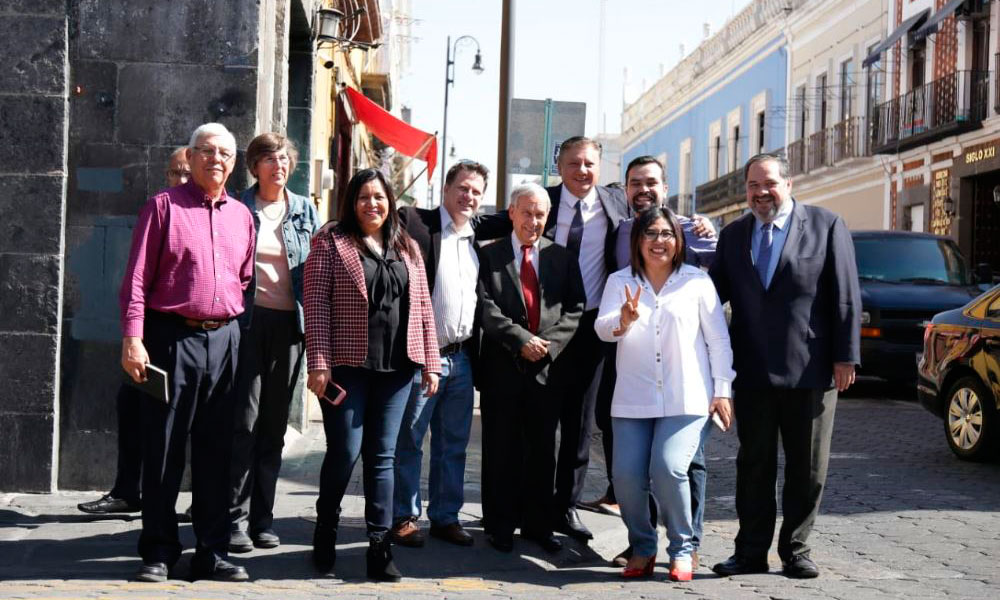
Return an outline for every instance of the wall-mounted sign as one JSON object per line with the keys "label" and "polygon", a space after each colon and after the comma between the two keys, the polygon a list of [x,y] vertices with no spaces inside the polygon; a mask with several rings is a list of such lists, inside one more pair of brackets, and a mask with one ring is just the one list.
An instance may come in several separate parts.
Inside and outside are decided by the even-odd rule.
{"label": "wall-mounted sign", "polygon": [[931,201],[930,232],[936,235],[949,235],[952,222],[952,216],[947,209],[949,205],[953,205],[950,195],[950,169],[944,169],[931,171]]}
{"label": "wall-mounted sign", "polygon": [[998,157],[997,149],[1000,141],[994,139],[994,141],[970,147],[964,149],[962,156],[965,164],[970,165],[978,163],[982,161],[994,159]]}

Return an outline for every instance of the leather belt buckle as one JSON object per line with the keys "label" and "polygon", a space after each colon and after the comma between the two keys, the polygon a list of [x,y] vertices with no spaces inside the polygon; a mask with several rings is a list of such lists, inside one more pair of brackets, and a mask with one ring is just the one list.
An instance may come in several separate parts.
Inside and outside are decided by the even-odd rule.
{"label": "leather belt buckle", "polygon": [[462,343],[462,342],[449,344],[439,349],[439,355],[442,357],[449,356],[456,353],[460,351],[462,347]]}
{"label": "leather belt buckle", "polygon": [[205,320],[200,323],[201,329],[206,330],[215,330],[219,328],[223,325],[223,321],[211,320]]}

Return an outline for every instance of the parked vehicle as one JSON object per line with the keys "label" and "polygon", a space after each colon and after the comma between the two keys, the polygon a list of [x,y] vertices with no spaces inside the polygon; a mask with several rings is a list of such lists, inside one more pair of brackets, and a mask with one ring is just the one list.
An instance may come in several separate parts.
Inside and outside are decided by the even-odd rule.
{"label": "parked vehicle", "polygon": [[964,305],[982,292],[958,247],[951,238],[922,233],[898,231],[854,231],[853,236],[862,297],[861,362],[859,374],[876,376],[912,387],[916,380],[916,358],[921,349],[923,326],[937,313]]}
{"label": "parked vehicle", "polygon": [[960,459],[981,460],[997,457],[1000,446],[1000,344],[1000,284],[961,308],[939,313],[925,328],[922,356],[918,368],[919,375],[917,390],[919,400],[929,411],[943,419],[946,440],[950,448]]}

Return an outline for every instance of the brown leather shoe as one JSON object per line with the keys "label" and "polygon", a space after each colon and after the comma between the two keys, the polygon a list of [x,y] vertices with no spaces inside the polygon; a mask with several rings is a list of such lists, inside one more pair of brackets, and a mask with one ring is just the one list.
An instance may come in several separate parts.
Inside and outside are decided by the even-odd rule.
{"label": "brown leather shoe", "polygon": [[604,495],[597,499],[590,501],[582,501],[577,503],[577,507],[588,511],[616,516],[621,516],[620,508],[617,502]]}
{"label": "brown leather shoe", "polygon": [[465,530],[460,523],[456,522],[447,525],[437,526],[432,523],[430,530],[430,536],[461,546],[471,546],[474,542],[473,536]]}
{"label": "brown leather shoe", "polygon": [[418,525],[416,517],[409,517],[396,523],[390,531],[390,535],[392,542],[398,545],[408,547],[420,547],[424,546],[425,538],[423,533]]}

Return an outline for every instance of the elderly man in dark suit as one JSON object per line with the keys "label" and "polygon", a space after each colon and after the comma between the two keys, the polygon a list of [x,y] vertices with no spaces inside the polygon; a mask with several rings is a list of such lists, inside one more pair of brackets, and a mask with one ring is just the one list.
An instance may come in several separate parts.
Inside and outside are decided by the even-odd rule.
{"label": "elderly man in dark suit", "polygon": [[566,350],[566,362],[574,365],[576,375],[565,395],[559,414],[560,442],[555,482],[553,527],[584,543],[594,537],[579,518],[575,507],[580,503],[589,461],[591,437],[595,416],[595,406],[606,362],[613,363],[614,345],[599,340],[593,328],[607,276],[617,270],[615,251],[616,235],[620,222],[630,216],[622,190],[597,185],[600,175],[601,145],[593,139],[579,136],[568,139],[561,144],[557,160],[562,185],[547,188],[551,206],[544,228],[544,237],[567,249],[576,260],[582,277],[585,293],[585,307],[577,333]]}
{"label": "elderly man in dark suit", "polygon": [[730,301],[732,310],[731,333],[737,377],[733,388],[740,445],[737,461],[736,506],[740,525],[733,556],[712,568],[719,575],[765,572],[776,521],[775,489],[779,433],[786,461],[782,504],[783,520],[777,543],[784,574],[794,578],[815,578],[819,572],[806,541],[818,511],[825,482],[837,394],[853,384],[855,367],[860,361],[860,294],[852,241],[844,220],[825,209],[800,203],[792,198],[787,161],[778,154],[760,154],[749,159],[745,166],[746,194],[750,212],[723,229],[710,273],[722,301]]}
{"label": "elderly man in dark suit", "polygon": [[586,298],[577,258],[566,249],[541,236],[549,211],[549,199],[543,187],[528,183],[513,189],[508,212],[514,227],[513,235],[483,248],[480,253],[479,296],[482,330],[480,385],[483,426],[483,496],[484,526],[491,544],[500,551],[512,551],[514,529],[520,524],[522,537],[536,542],[549,552],[560,551],[562,544],[552,533],[551,510],[555,464],[555,432],[564,384],[578,377],[577,365],[566,360],[566,351],[581,319]]}

